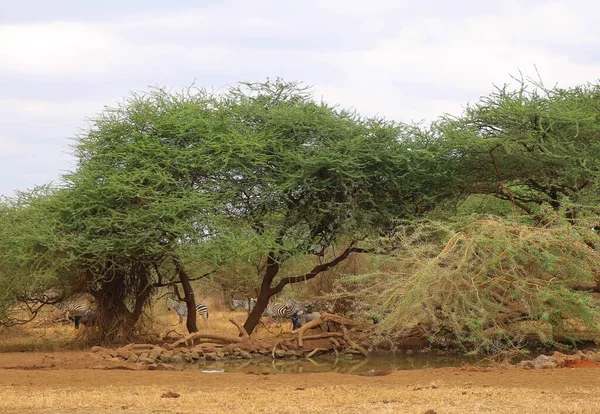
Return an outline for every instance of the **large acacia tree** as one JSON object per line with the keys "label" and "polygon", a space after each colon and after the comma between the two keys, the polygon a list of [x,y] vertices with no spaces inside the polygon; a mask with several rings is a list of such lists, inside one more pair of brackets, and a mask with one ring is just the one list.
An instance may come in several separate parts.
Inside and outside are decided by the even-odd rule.
{"label": "large acacia tree", "polygon": [[[263,84],[245,84],[231,91],[223,101],[222,116],[232,121],[235,133],[228,137],[218,137],[216,156],[222,160],[222,168],[218,175],[221,187],[229,189],[231,197],[221,213],[257,247],[256,251],[262,258],[260,291],[257,303],[245,324],[248,333],[254,329],[271,297],[281,292],[287,285],[311,279],[343,261],[352,253],[370,251],[360,246],[359,240],[389,232],[393,228],[395,220],[420,215],[427,211],[441,198],[450,194],[452,178],[446,169],[442,168],[420,140],[415,128],[376,118],[364,118],[355,113],[314,101],[308,91],[295,84],[276,81]],[[287,274],[284,264],[288,259],[313,255],[315,265],[302,274]]]}
{"label": "large acacia tree", "polygon": [[[313,278],[357,252],[367,251],[359,241],[393,230],[395,220],[421,215],[452,191],[452,175],[427,149],[415,128],[376,118],[369,118],[313,100],[309,90],[297,84],[276,80],[258,84],[243,84],[217,96],[195,88],[176,93],[158,89],[132,97],[115,108],[105,110],[75,142],[76,170],[64,176],[60,188],[48,198],[45,215],[52,219],[52,236],[41,244],[47,268],[64,270],[70,285],[93,294],[98,301],[102,338],[107,341],[130,337],[143,310],[158,286],[181,283],[189,310],[195,305],[191,279],[186,262],[204,262],[209,271],[232,258],[262,262],[259,268],[260,290],[258,302],[244,326],[251,333],[272,296],[281,292],[285,286]],[[289,274],[285,264],[289,259],[302,260],[309,264],[303,274]],[[195,312],[188,312],[188,331],[196,331]]]}

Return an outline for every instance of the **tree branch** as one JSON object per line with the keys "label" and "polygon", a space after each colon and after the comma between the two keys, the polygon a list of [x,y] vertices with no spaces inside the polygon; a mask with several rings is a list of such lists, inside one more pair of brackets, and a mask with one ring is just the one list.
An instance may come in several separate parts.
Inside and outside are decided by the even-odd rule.
{"label": "tree branch", "polygon": [[335,266],[347,258],[352,253],[372,253],[372,249],[367,249],[351,246],[344,251],[344,252],[334,259],[326,263],[320,264],[316,266],[309,272],[300,276],[288,277],[281,279],[279,283],[272,289],[271,293],[274,294],[281,292],[286,285],[309,280],[315,277],[319,274]]}
{"label": "tree branch", "polygon": [[[156,288],[159,287],[163,287],[172,286],[177,284],[181,284],[181,281],[172,281],[170,282],[166,282],[162,283],[158,282],[152,284],[152,287]],[[214,274],[215,272],[216,271],[212,271],[199,276],[194,278],[190,278],[189,281],[194,281],[202,279],[210,276]]]}

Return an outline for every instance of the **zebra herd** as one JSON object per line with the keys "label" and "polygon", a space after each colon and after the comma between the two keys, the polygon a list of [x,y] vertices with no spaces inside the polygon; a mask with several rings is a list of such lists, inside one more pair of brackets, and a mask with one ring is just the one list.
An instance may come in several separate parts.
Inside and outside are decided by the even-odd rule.
{"label": "zebra herd", "polygon": [[[290,320],[294,330],[307,322],[316,319],[321,316],[316,312],[311,312],[310,307],[286,297],[285,303],[269,303],[265,309],[262,315],[268,318],[272,321]],[[52,304],[54,308],[60,311],[61,315],[64,320],[73,320],[77,330],[81,324],[88,325],[94,323],[94,312],[91,300],[85,295],[76,295]],[[176,312],[179,318],[179,325],[183,324],[184,319],[187,315],[188,311],[187,304],[173,297],[167,298],[167,308]],[[256,297],[249,300],[231,299],[230,305],[231,311],[240,308],[249,312],[253,309],[257,302]],[[195,308],[208,327],[209,310],[207,305],[203,303],[198,303]],[[55,299],[58,297],[46,297],[45,300]]]}

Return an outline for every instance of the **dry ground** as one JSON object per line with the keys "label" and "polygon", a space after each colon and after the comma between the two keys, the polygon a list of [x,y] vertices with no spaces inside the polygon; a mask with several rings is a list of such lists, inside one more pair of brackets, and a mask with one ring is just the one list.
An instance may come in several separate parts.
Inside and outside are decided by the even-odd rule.
{"label": "dry ground", "polygon": [[[600,369],[564,369],[531,371],[514,369],[483,370],[470,368],[454,368],[407,371],[398,371],[387,376],[371,377],[337,374],[303,374],[261,375],[230,373],[224,374],[208,374],[199,372],[123,371],[106,371],[86,369],[20,370],[0,368],[0,412],[8,414],[41,413],[305,413],[423,413],[430,409],[440,414],[447,413],[600,413]],[[160,398],[163,394],[170,391],[180,394],[180,398]],[[10,361],[16,364],[20,361],[5,356],[0,363]]]}
{"label": "dry ground", "polygon": [[[208,374],[197,371],[173,372],[151,371],[110,371],[89,369],[99,362],[90,358],[88,352],[55,352],[56,350],[76,347],[77,332],[70,325],[59,326],[42,323],[21,328],[0,331],[0,384],[0,414],[53,413],[326,413],[423,413],[432,408],[437,414],[452,413],[600,413],[600,369],[585,368],[530,371],[515,369],[491,369],[455,368],[400,371],[385,376],[369,377],[329,373],[309,374],[258,375],[238,373]],[[166,312],[163,306],[155,306],[155,326],[160,336],[173,329],[179,330],[176,314]],[[233,314],[222,308],[211,313],[210,329],[235,333],[237,329],[226,320],[232,316],[244,319],[243,312]],[[180,398],[160,398],[163,394],[170,391],[180,394]],[[44,351],[7,353],[11,350]]]}

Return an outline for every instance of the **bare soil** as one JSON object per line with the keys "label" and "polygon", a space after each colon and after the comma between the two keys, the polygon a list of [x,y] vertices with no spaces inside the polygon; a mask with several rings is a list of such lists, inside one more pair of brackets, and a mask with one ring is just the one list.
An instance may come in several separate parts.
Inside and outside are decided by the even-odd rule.
{"label": "bare soil", "polygon": [[494,369],[470,367],[399,371],[382,376],[371,377],[330,373],[312,374],[259,375],[233,373],[209,374],[198,371],[171,372],[159,371],[128,371],[91,369],[99,363],[87,352],[32,353],[0,353],[0,413],[268,413],[424,413],[429,410],[439,413],[600,413],[600,370],[588,367],[547,370],[525,370],[513,368]]}

